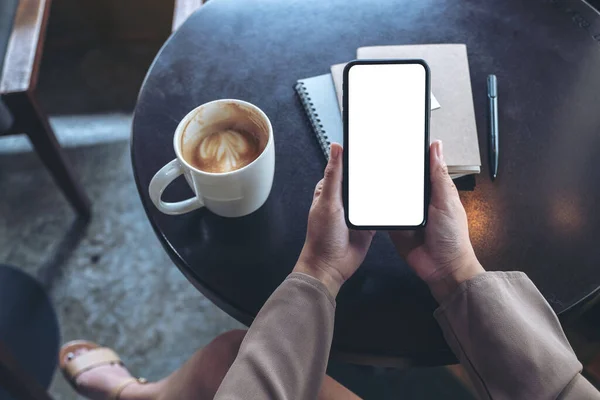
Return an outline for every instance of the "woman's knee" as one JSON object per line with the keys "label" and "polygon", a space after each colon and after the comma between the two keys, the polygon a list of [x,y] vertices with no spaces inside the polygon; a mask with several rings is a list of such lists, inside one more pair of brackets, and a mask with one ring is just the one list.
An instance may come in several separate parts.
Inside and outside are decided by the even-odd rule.
{"label": "woman's knee", "polygon": [[236,357],[244,337],[247,331],[245,330],[230,330],[232,331],[225,332],[219,335],[209,343],[209,345],[205,347],[205,351],[218,354],[222,357],[227,358]]}

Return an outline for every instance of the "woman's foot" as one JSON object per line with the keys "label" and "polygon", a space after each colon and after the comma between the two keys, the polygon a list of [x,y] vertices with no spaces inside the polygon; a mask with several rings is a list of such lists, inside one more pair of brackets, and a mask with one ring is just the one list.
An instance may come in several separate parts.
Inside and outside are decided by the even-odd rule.
{"label": "woman's foot", "polygon": [[[78,393],[92,400],[108,400],[115,390],[125,382],[133,378],[127,369],[120,363],[112,363],[94,367],[78,375],[75,380],[75,387]],[[118,398],[122,400],[152,399],[157,397],[158,391],[158,383],[141,383],[134,381],[125,385]],[[60,365],[65,365],[71,361],[94,349],[83,346],[65,353]]]}

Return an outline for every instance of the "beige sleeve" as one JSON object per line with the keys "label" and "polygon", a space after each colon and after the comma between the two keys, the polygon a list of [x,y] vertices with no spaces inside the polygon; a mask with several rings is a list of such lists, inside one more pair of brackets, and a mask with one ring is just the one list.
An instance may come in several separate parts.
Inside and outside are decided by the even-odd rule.
{"label": "beige sleeve", "polygon": [[556,315],[538,290],[525,274],[520,272],[486,272],[462,284],[434,313],[448,343],[467,371],[482,399],[600,399],[600,393],[580,374],[582,367],[566,338]]}
{"label": "beige sleeve", "polygon": [[335,300],[321,282],[307,275],[293,272],[275,291],[262,308],[252,324],[242,343],[237,357],[224,379],[215,397],[219,400],[248,399],[316,399],[325,373],[334,329]]}

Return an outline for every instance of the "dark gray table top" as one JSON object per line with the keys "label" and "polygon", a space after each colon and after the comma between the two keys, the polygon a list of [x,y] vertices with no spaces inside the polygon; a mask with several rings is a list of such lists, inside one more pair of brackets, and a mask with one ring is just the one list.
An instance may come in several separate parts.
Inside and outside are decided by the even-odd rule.
{"label": "dark gray table top", "polygon": [[[131,145],[133,168],[143,205],[160,240],[179,269],[211,300],[242,322],[249,323],[271,293],[292,269],[303,243],[313,187],[321,177],[325,162],[293,87],[295,80],[329,72],[329,65],[353,59],[357,47],[371,45],[433,43],[467,43],[482,160],[487,160],[486,100],[485,79],[490,72],[498,75],[501,153],[499,178],[492,184],[486,162],[474,191],[460,194],[470,219],[471,238],[480,261],[489,270],[522,270],[530,276],[557,312],[563,312],[593,294],[600,284],[600,213],[597,209],[600,199],[600,111],[600,31],[597,14],[580,1],[545,0],[387,1],[355,0],[250,1],[212,0],[188,20],[166,43],[148,73],[136,108]],[[266,112],[274,126],[277,159],[274,185],[269,200],[259,211],[245,218],[226,220],[203,210],[180,216],[164,216],[149,201],[147,187],[155,171],[173,158],[172,135],[179,120],[194,106],[219,98],[239,98],[256,104]],[[379,233],[361,269],[347,283],[339,294],[333,350],[358,356],[407,357],[420,364],[446,363],[453,359],[432,315],[436,304],[426,289],[394,251],[386,235]],[[181,200],[191,194],[182,179],[167,190],[166,199]]]}

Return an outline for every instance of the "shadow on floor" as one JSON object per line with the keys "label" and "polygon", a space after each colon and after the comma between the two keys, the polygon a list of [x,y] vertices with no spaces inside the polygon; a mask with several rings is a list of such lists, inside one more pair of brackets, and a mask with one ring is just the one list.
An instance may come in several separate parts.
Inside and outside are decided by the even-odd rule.
{"label": "shadow on floor", "polygon": [[62,237],[59,242],[55,244],[55,248],[46,258],[42,263],[38,270],[37,277],[41,284],[45,286],[51,292],[55,281],[62,278],[62,268],[84,237],[89,223],[87,219],[75,218]]}

